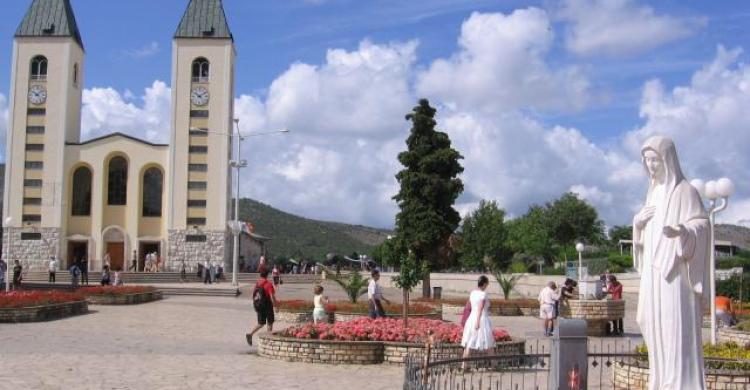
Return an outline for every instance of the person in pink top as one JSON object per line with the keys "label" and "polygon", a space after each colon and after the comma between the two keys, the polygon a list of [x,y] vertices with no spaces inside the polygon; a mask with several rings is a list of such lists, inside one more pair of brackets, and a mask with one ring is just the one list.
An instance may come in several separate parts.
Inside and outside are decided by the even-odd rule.
{"label": "person in pink top", "polygon": [[[622,300],[623,285],[616,279],[615,275],[610,275],[609,278],[607,293],[611,295],[611,299],[616,300]],[[611,334],[616,335],[622,336],[624,334],[623,325],[623,319],[619,317],[619,319],[612,321],[612,329]]]}

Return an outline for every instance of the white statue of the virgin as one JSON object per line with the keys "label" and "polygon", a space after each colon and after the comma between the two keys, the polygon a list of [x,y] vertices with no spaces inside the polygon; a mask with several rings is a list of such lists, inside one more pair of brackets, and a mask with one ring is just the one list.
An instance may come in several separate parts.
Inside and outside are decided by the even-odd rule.
{"label": "white statue of the virgin", "polygon": [[709,220],[699,193],[683,176],[674,144],[670,138],[656,136],[647,140],[641,150],[642,161],[650,179],[645,206],[633,219],[633,257],[635,266],[641,275],[637,319],[648,349],[649,367],[649,390],[705,390],[701,332],[702,324],[702,309],[705,297],[708,293],[708,263],[710,244]]}

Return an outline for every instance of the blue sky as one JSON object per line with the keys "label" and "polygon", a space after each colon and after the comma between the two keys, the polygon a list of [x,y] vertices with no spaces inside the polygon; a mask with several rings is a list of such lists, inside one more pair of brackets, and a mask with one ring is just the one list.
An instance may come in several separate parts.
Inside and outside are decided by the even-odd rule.
{"label": "blue sky", "polygon": [[[715,159],[703,162],[695,136],[676,118],[664,124],[671,113],[695,107],[678,92],[680,88],[718,103],[732,97],[744,103],[743,90],[728,97],[710,85],[698,85],[695,78],[703,69],[718,82],[742,83],[748,54],[731,50],[748,48],[750,33],[750,2],[663,1],[652,3],[622,0],[510,1],[468,0],[403,1],[309,0],[259,1],[225,0],[225,8],[237,47],[237,110],[248,130],[277,126],[292,127],[291,140],[260,140],[246,151],[259,170],[243,181],[243,193],[287,210],[311,217],[385,226],[392,224],[395,162],[389,161],[402,147],[407,125],[402,119],[418,97],[426,96],[439,107],[442,126],[467,158],[467,190],[459,206],[465,213],[481,198],[495,198],[514,215],[522,214],[528,205],[574,189],[597,206],[610,224],[625,222],[640,200],[644,182],[632,172],[633,145],[648,135],[662,131],[687,145],[688,171],[697,176],[731,176],[727,165]],[[84,134],[90,136],[117,130],[152,139],[166,139],[171,52],[171,38],[188,1],[184,0],[140,0],[118,1],[72,0],[86,50],[85,99]],[[8,92],[12,35],[31,1],[7,0],[0,15],[0,91],[0,111]],[[740,131],[729,125],[712,125],[712,113],[703,113],[713,133],[732,138]],[[316,89],[314,110],[283,105],[290,100],[304,106],[310,89]],[[736,178],[742,203],[750,194],[747,173]],[[96,114],[108,108],[101,102],[118,100],[109,110],[132,111],[134,115],[104,116]],[[584,149],[593,154],[588,161],[568,161],[566,155]],[[358,95],[351,119],[337,111],[349,104],[353,94]],[[746,208],[737,206],[732,217],[734,222],[750,218]],[[563,160],[568,164],[558,176],[550,173]],[[588,172],[589,164],[602,164],[607,171]],[[370,120],[371,125],[351,126],[350,119]],[[749,168],[744,159],[730,163],[740,170]],[[142,112],[155,118],[147,123],[139,122]],[[533,146],[541,141],[553,145],[549,150]],[[496,154],[519,153],[504,160]],[[711,73],[711,63],[724,68]],[[721,49],[730,58],[721,62]]]}

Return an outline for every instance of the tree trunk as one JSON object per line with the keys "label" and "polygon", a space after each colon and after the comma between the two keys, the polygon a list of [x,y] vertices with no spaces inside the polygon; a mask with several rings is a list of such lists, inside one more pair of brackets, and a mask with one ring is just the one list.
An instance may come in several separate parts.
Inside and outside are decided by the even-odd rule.
{"label": "tree trunk", "polygon": [[403,290],[402,288],[403,294],[402,311],[404,332],[403,336],[404,342],[407,341],[408,314],[409,296],[409,290],[404,288]]}
{"label": "tree trunk", "polygon": [[425,298],[431,298],[431,294],[430,273],[426,272],[423,278],[422,283],[422,297]]}

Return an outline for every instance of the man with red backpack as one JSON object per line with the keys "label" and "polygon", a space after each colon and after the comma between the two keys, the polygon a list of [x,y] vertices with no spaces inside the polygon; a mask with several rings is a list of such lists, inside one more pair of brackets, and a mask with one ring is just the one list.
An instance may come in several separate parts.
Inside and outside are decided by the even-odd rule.
{"label": "man with red backpack", "polygon": [[274,308],[276,305],[275,290],[272,282],[267,279],[268,275],[268,271],[263,269],[260,274],[260,278],[254,287],[252,296],[254,308],[257,314],[258,325],[249,333],[246,336],[247,343],[252,346],[252,336],[265,325],[267,325],[268,332],[272,332],[274,320]]}

